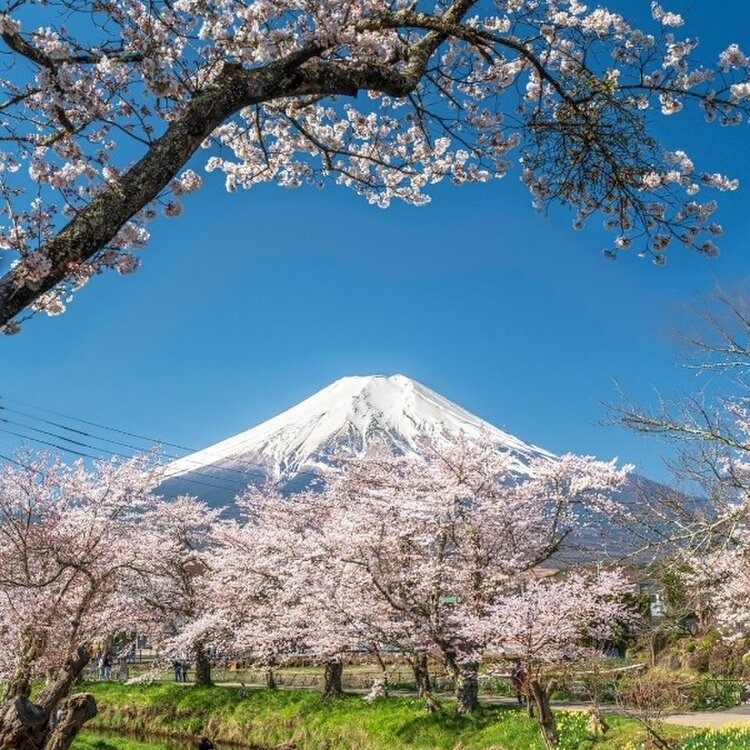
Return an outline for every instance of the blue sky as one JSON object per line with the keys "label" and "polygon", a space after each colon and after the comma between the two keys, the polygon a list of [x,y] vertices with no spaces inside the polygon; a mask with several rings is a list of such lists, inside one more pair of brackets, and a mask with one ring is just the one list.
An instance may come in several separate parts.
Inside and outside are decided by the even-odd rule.
{"label": "blue sky", "polygon": [[[653,403],[657,392],[674,398],[695,388],[695,375],[676,366],[679,356],[667,334],[688,319],[686,311],[719,284],[730,288],[748,276],[750,177],[747,128],[695,127],[695,120],[681,115],[668,120],[663,131],[669,147],[684,147],[702,170],[728,172],[745,183],[735,194],[720,194],[721,257],[708,261],[675,248],[665,269],[629,254],[612,263],[600,255],[611,239],[593,223],[585,232],[575,232],[563,210],[542,219],[534,213],[516,170],[495,184],[457,188],[438,186],[428,207],[377,209],[341,188],[286,190],[267,185],[227,196],[219,175],[207,175],[204,189],[187,200],[183,217],[156,223],[139,272],[130,277],[104,276],[94,280],[59,319],[35,319],[16,337],[0,339],[0,395],[183,445],[200,448],[266,419],[344,375],[400,372],[418,380],[507,431],[556,452],[573,451],[635,462],[648,477],[661,478],[664,446],[599,423],[607,416],[602,402],[617,399],[616,383],[636,402]],[[667,9],[685,12],[688,24],[679,31],[699,37],[711,56],[731,40],[750,50],[750,9],[743,2],[662,3]],[[647,0],[628,0],[612,7],[639,12],[649,7]],[[21,442],[0,432],[0,453]]]}

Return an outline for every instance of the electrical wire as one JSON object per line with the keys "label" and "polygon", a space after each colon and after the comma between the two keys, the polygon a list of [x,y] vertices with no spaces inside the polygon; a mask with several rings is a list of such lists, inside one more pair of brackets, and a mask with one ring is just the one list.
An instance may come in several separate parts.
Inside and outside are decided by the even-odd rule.
{"label": "electrical wire", "polygon": [[[15,414],[81,437],[89,438],[89,442],[14,420],[8,417],[0,416],[0,420],[3,424],[22,429],[27,432],[23,433],[7,427],[0,427],[0,432],[86,459],[95,460],[103,458],[102,454],[128,459],[134,454],[128,454],[91,443],[102,442],[123,447],[136,452],[147,450],[144,446],[135,445],[99,435],[0,404],[0,411],[5,414]],[[182,482],[187,482],[227,492],[239,493],[252,479],[251,472],[232,467],[224,467],[222,471],[238,475],[236,479],[232,479],[205,471],[205,464],[194,461],[199,468],[191,469],[184,475],[167,476],[164,481],[172,479]],[[153,444],[160,441],[152,438],[76,417],[0,396],[3,401],[20,403],[35,410],[56,414],[65,419],[94,426],[102,430],[134,437],[139,440],[147,441]],[[191,462],[190,458],[167,453],[161,454],[169,459]],[[198,451],[163,440],[162,443],[183,450]],[[244,462],[256,472],[260,469],[256,463]],[[17,465],[21,465],[18,461],[12,460]],[[96,455],[85,451],[94,451]],[[9,458],[0,454],[0,458]]]}
{"label": "electrical wire", "polygon": [[[213,455],[205,449],[191,448],[157,438],[153,438],[77,417],[57,412],[4,396],[0,395],[0,401],[7,401],[24,405],[33,409],[59,416],[72,421],[94,426],[105,431],[131,436],[149,443],[149,447],[139,446],[108,438],[69,426],[0,404],[0,410],[20,415],[88,438],[92,440],[105,442],[137,451],[148,450],[152,445],[167,446],[192,453],[200,452],[209,456]],[[168,459],[187,461],[199,467],[206,466],[195,460],[162,451],[161,455]],[[222,467],[222,472],[236,473],[243,478],[247,477],[248,471],[231,467]],[[246,465],[255,471],[259,468],[257,464],[235,457],[234,462]],[[230,481],[224,477],[208,474],[204,474],[217,480]],[[42,430],[25,425],[27,429],[43,432]],[[227,457],[214,454],[219,461]],[[116,451],[106,451],[112,455],[118,455]],[[75,442],[67,438],[61,438],[69,442]],[[203,473],[194,468],[193,472]],[[96,446],[94,450],[104,450]]]}

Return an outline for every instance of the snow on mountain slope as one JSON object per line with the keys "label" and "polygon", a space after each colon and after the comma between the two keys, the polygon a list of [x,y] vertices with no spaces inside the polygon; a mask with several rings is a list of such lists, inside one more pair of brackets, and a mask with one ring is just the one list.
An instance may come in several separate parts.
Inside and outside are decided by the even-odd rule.
{"label": "snow on mountain slope", "polygon": [[402,375],[344,377],[283,413],[255,427],[174,462],[166,467],[166,482],[161,486],[165,494],[173,495],[183,491],[198,494],[212,502],[227,503],[243,487],[267,477],[287,481],[302,480],[327,465],[334,454],[343,450],[362,452],[375,442],[384,442],[398,452],[416,452],[420,438],[463,434],[470,438],[482,436],[497,443],[512,454],[519,474],[524,474],[527,463],[534,456],[552,457],[550,453],[504,432],[422,385]]}

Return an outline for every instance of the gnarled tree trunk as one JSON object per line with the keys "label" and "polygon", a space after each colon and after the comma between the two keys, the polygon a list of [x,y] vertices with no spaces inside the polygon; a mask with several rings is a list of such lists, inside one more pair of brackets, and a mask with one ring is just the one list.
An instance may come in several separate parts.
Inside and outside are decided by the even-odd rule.
{"label": "gnarled tree trunk", "polygon": [[85,722],[96,716],[97,708],[93,696],[85,693],[71,695],[62,708],[62,713],[49,738],[43,747],[43,750],[67,750],[81,729]]}
{"label": "gnarled tree trunk", "polygon": [[213,684],[211,678],[211,665],[210,660],[203,644],[199,643],[194,647],[195,667],[195,685],[204,686],[209,686]]}
{"label": "gnarled tree trunk", "polygon": [[426,654],[418,654],[408,661],[413,671],[417,695],[424,700],[428,711],[432,712],[438,710],[439,706],[432,693],[432,688],[428,665],[428,659]]}
{"label": "gnarled tree trunk", "polygon": [[546,747],[552,750],[557,747],[559,740],[555,719],[550,707],[548,691],[544,688],[538,680],[532,679],[529,684],[531,693],[538,712],[538,718]]}
{"label": "gnarled tree trunk", "polygon": [[479,705],[478,694],[478,663],[474,662],[462,662],[456,666],[454,673],[456,705],[456,710],[458,714],[464,714],[469,713],[477,709]]}
{"label": "gnarled tree trunk", "polygon": [[325,697],[337,696],[343,694],[342,683],[343,663],[339,661],[330,661],[325,663],[324,682],[324,689],[323,693]]}
{"label": "gnarled tree trunk", "polygon": [[0,707],[0,750],[68,750],[84,723],[95,716],[97,712],[95,700],[90,694],[82,693],[66,697],[90,658],[84,648],[80,648],[36,696],[33,702],[29,699],[27,679],[16,679],[13,685],[9,685]]}

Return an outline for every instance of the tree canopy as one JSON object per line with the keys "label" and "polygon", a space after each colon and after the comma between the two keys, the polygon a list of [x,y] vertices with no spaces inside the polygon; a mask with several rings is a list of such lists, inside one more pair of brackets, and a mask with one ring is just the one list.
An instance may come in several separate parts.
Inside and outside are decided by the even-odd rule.
{"label": "tree canopy", "polygon": [[[493,646],[512,648],[532,666],[579,658],[582,638],[599,642],[609,639],[612,626],[629,617],[625,594],[632,585],[618,573],[574,574],[567,583],[533,585],[534,578],[575,528],[592,522],[575,511],[597,513],[617,508],[616,496],[629,470],[578,455],[534,460],[520,477],[511,458],[495,445],[464,441],[453,444],[435,441],[429,460],[390,455],[381,451],[357,458],[340,456],[339,470],[326,476],[326,485],[284,497],[271,486],[247,489],[225,516],[192,497],[165,499],[155,494],[162,474],[148,456],[69,466],[45,456],[25,454],[0,465],[0,678],[5,682],[0,701],[0,750],[67,750],[83,724],[96,715],[96,703],[89,693],[70,694],[92,657],[125,659],[139,636],[147,635],[155,656],[149,667],[153,677],[171,660],[192,659],[198,684],[210,683],[210,655],[247,660],[270,671],[281,663],[324,663],[331,692],[340,691],[343,662],[365,656],[381,664],[397,655],[412,666],[423,696],[432,703],[427,657],[441,661],[454,682],[459,713],[478,708],[479,664]],[[526,628],[524,612],[539,611],[533,632]],[[572,620],[564,627],[554,618],[554,611]],[[586,607],[579,603],[584,590],[590,596]]]}
{"label": "tree canopy", "polygon": [[[697,197],[704,188],[732,190],[737,181],[695,166],[686,152],[665,150],[649,132],[650,113],[672,116],[690,103],[701,107],[707,120],[729,125],[743,122],[750,93],[749,60],[736,44],[728,46],[711,67],[693,60],[698,41],[676,35],[683,18],[651,3],[652,28],[638,29],[618,13],[572,0],[498,0],[318,2],[311,0],[176,0],[172,2],[101,0],[97,2],[6,0],[0,15],[0,35],[7,59],[0,85],[0,190],[3,196],[0,246],[10,267],[0,281],[0,328],[10,334],[33,312],[62,313],[73,292],[105,268],[128,274],[138,267],[137,251],[148,241],[147,223],[159,214],[178,216],[181,196],[201,187],[200,169],[223,172],[229,191],[269,182],[288,187],[334,180],[383,207],[396,198],[417,205],[427,202],[430,186],[446,178],[458,184],[504,177],[515,158],[536,206],[560,201],[574,210],[576,227],[598,213],[614,234],[609,256],[631,247],[663,264],[672,241],[707,255],[715,255],[714,201]],[[203,148],[205,160],[192,159]]]}

